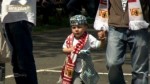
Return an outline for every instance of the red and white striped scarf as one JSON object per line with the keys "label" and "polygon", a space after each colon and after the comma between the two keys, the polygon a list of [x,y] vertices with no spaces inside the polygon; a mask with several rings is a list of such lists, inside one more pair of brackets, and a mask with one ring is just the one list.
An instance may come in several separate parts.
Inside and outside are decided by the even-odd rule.
{"label": "red and white striped scarf", "polygon": [[[72,80],[72,78],[75,66],[77,57],[77,55],[82,48],[83,48],[87,41],[88,37],[88,36],[87,32],[85,32],[78,41],[78,43],[76,44],[74,49],[71,53],[67,55],[67,58],[63,67],[61,75],[62,80],[62,84],[71,84]],[[67,37],[66,42],[67,48],[71,47],[73,44],[74,35],[72,34],[71,34]]]}

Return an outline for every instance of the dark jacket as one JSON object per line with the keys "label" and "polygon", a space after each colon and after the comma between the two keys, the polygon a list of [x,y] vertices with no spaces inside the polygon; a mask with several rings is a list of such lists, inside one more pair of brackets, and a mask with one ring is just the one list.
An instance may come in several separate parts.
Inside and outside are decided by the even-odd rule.
{"label": "dark jacket", "polygon": [[150,23],[150,0],[140,0],[143,12],[144,19],[149,23]]}
{"label": "dark jacket", "polygon": [[[109,18],[108,22],[110,26],[120,27],[124,27],[122,28],[127,27],[128,27],[129,21],[128,10],[127,6],[128,7],[127,5],[126,8],[125,12],[123,11],[122,4],[121,0],[108,0],[110,1],[109,10]],[[142,8],[143,16],[145,20],[149,23],[150,19],[150,0],[140,0]]]}

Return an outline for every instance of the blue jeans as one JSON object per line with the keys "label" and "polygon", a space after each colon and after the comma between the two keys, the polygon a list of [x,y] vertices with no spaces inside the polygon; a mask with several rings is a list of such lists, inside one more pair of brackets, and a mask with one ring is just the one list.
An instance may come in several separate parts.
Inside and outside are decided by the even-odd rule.
{"label": "blue jeans", "polygon": [[127,46],[129,46],[131,58],[132,74],[132,84],[148,84],[148,71],[149,67],[148,60],[148,31],[147,29],[143,29],[134,31],[130,30],[127,28],[121,29],[113,27],[111,27],[109,28],[108,37],[108,41],[106,53],[107,66],[109,71],[108,76],[110,84],[125,84],[124,76],[123,75],[122,64],[124,63],[126,50],[127,50]]}
{"label": "blue jeans", "polygon": [[12,60],[11,60],[13,68],[13,71],[16,82],[16,84],[39,84],[37,83],[37,79],[36,68],[35,63],[32,51],[33,51],[32,38],[31,31],[34,25],[33,24],[26,21],[17,21],[19,22],[7,23],[5,24],[5,28],[6,36],[7,36],[10,43],[12,47]]}

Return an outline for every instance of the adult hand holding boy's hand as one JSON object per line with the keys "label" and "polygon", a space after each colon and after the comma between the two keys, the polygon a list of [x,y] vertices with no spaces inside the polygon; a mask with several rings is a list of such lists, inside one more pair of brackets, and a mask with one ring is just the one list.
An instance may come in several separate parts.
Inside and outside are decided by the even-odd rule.
{"label": "adult hand holding boy's hand", "polygon": [[101,40],[105,40],[106,38],[106,34],[107,32],[103,30],[100,30],[100,32],[99,30],[97,34],[99,39]]}
{"label": "adult hand holding boy's hand", "polygon": [[101,30],[99,32],[98,30],[97,36],[98,34],[98,38],[101,42],[101,46],[99,47],[104,47],[105,45],[106,38],[107,34],[107,31]]}

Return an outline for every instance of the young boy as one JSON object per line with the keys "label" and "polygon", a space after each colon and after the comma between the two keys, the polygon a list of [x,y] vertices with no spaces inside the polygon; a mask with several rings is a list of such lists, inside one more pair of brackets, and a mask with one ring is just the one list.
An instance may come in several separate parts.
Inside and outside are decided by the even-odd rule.
{"label": "young boy", "polygon": [[94,68],[94,66],[92,62],[92,59],[90,55],[90,49],[95,48],[101,47],[99,46],[102,45],[103,42],[98,40],[93,36],[92,35],[87,33],[88,24],[87,23],[86,17],[82,15],[75,15],[70,18],[70,23],[72,32],[66,39],[63,45],[63,51],[66,55],[67,53],[67,58],[66,58],[64,66],[62,70],[61,77],[61,84],[97,84],[99,77],[97,73]]}

